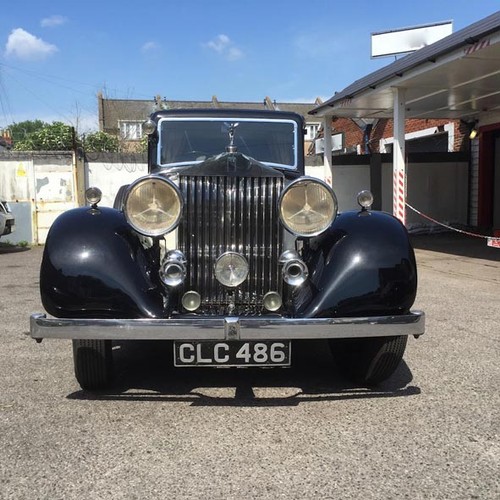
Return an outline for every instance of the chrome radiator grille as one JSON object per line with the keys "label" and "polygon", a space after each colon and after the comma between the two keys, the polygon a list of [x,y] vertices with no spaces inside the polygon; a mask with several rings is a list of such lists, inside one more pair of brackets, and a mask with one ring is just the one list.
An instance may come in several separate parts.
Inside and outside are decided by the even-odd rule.
{"label": "chrome radiator grille", "polygon": [[[278,261],[282,248],[282,235],[278,215],[278,199],[283,186],[282,177],[180,176],[179,186],[184,195],[185,204],[178,235],[179,249],[186,255],[188,271],[184,289],[198,291],[203,299],[200,312],[208,314],[227,314],[229,303],[235,303],[234,314],[258,314],[262,309],[262,297],[269,291],[281,292],[282,282],[279,272]],[[250,265],[248,279],[239,287],[233,290],[227,289],[214,278],[214,266],[217,258],[229,250],[244,255]]]}

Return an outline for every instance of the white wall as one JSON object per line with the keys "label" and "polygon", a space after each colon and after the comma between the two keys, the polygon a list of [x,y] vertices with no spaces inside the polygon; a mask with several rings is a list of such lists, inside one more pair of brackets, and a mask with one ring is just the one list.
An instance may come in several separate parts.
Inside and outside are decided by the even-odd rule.
{"label": "white wall", "polygon": [[[71,152],[49,153],[44,152],[32,153],[13,152],[0,155],[0,197],[12,203],[21,204],[23,208],[23,219],[28,219],[27,213],[31,211],[32,222],[30,231],[25,231],[26,227],[20,227],[21,221],[16,221],[16,233],[18,228],[30,243],[44,244],[48,230],[57,216],[67,210],[76,206],[75,185],[75,172],[73,164],[73,156]],[[9,240],[16,241],[14,233]]]}
{"label": "white wall", "polygon": [[9,201],[30,201],[35,198],[34,189],[34,183],[33,162],[32,158],[17,158],[12,160],[6,159],[0,161],[0,198]]}
{"label": "white wall", "polygon": [[100,206],[105,206],[112,207],[117,192],[122,185],[129,184],[138,178],[147,175],[148,169],[147,163],[128,163],[94,162],[85,162],[85,169],[86,187],[95,186],[102,190],[103,196]]}

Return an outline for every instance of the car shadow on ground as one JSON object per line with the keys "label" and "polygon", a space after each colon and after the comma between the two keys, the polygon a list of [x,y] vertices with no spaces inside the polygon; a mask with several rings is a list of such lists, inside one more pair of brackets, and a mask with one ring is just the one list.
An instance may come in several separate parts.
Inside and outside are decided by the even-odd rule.
{"label": "car shadow on ground", "polygon": [[411,235],[410,238],[412,244],[415,249],[427,250],[452,255],[495,261],[500,261],[500,248],[488,247],[486,238],[471,236],[453,232],[440,233],[423,235]]}
{"label": "car shadow on ground", "polygon": [[115,381],[109,390],[96,392],[78,391],[68,395],[68,399],[86,400],[187,402],[194,406],[294,406],[308,402],[413,396],[421,393],[421,388],[409,385],[413,378],[409,366],[403,361],[394,375],[387,381],[373,388],[355,386],[336,370],[326,341],[295,341],[292,346],[293,365],[289,368],[247,368],[243,369],[233,368],[218,369],[208,368],[173,368],[172,342],[135,341],[119,343],[113,347],[114,359]]}
{"label": "car shadow on ground", "polygon": [[31,247],[24,245],[16,245],[0,242],[0,254],[14,253],[27,251],[31,249]]}

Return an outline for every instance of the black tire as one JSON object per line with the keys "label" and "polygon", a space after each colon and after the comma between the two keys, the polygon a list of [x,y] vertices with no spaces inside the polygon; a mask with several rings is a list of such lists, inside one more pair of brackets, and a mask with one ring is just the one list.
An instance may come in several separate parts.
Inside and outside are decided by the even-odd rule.
{"label": "black tire", "polygon": [[112,365],[112,348],[110,340],[79,340],[73,340],[73,353],[75,376],[82,389],[87,390],[98,390],[105,389],[111,383],[113,370]]}
{"label": "black tire", "polygon": [[357,339],[334,339],[330,340],[330,346],[333,358],[343,373],[356,382],[370,386],[375,385],[389,378],[397,369],[403,357],[407,342],[407,336],[394,336],[390,337],[363,338]]}

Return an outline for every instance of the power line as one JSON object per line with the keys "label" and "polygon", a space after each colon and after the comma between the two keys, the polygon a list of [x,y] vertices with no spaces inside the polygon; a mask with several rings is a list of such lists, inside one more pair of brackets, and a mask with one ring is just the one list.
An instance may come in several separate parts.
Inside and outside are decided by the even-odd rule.
{"label": "power line", "polygon": [[69,123],[73,124],[73,121],[50,104],[43,99],[29,88],[25,86],[22,82],[18,80],[10,74],[9,77],[15,81],[17,85],[18,85],[23,88],[23,89],[34,97],[48,108],[52,110],[55,114],[59,116]]}
{"label": "power line", "polygon": [[[57,82],[58,80],[92,88],[96,92],[106,85],[94,84],[70,79],[54,75],[23,69],[0,62],[0,67],[2,66],[6,68],[38,78],[40,78],[47,82],[72,91],[81,93],[86,95],[86,92]],[[130,100],[130,88],[126,90],[114,88],[110,88],[106,86],[106,90],[119,94],[128,95]],[[138,93],[134,92],[134,94],[138,96],[150,99],[151,95]]]}
{"label": "power line", "polygon": [[[6,88],[4,83],[2,74],[0,72],[0,106],[2,111],[2,115],[4,116],[6,123],[13,123],[13,117]],[[10,122],[7,116],[7,115],[10,115]]]}

